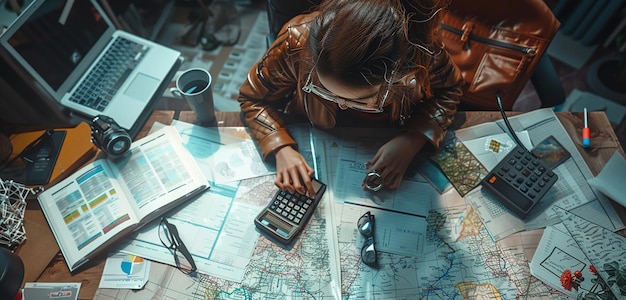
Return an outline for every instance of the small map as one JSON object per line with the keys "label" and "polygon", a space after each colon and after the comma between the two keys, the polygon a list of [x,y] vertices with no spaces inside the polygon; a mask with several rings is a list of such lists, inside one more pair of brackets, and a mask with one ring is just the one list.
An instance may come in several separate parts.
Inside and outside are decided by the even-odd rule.
{"label": "small map", "polygon": [[463,143],[457,142],[446,146],[445,151],[441,151],[436,155],[431,158],[431,159],[438,164],[441,169],[462,197],[478,185],[481,179],[487,175],[488,171],[472,153],[467,148]]}

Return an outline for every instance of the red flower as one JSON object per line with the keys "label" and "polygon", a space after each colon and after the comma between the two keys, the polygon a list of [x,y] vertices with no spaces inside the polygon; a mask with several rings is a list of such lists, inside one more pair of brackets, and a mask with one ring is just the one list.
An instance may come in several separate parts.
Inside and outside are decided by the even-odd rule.
{"label": "red flower", "polygon": [[567,268],[562,274],[560,278],[561,283],[563,287],[569,291],[571,291],[572,287],[572,274],[570,270],[568,269]]}
{"label": "red flower", "polygon": [[597,274],[597,270],[594,265],[590,264],[589,269],[591,273],[596,274]]}
{"label": "red flower", "polygon": [[577,278],[581,278],[582,276],[582,275],[581,271],[577,270],[574,272],[574,276]]}

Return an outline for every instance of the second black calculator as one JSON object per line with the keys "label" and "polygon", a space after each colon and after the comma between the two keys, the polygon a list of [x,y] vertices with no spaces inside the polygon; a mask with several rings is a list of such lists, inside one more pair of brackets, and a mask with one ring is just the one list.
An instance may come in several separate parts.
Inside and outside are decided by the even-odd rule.
{"label": "second black calculator", "polygon": [[496,166],[486,177],[481,180],[481,186],[493,195],[505,206],[522,218],[524,218],[529,212],[555,183],[559,177],[539,158],[519,146],[517,146],[502,160]]}
{"label": "second black calculator", "polygon": [[278,190],[273,198],[255,219],[255,226],[275,240],[283,244],[290,244],[296,236],[300,233],[311,217],[320,200],[326,188],[325,184],[313,178],[312,183],[317,195],[313,198],[299,193],[290,193],[286,191]]}

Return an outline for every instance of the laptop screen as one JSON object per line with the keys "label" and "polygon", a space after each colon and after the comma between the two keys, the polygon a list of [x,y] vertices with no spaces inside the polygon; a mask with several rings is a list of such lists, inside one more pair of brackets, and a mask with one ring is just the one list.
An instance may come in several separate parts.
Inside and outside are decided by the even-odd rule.
{"label": "laptop screen", "polygon": [[24,23],[8,40],[9,43],[36,72],[56,91],[64,82],[106,30],[108,25],[90,1],[80,0],[46,0]]}

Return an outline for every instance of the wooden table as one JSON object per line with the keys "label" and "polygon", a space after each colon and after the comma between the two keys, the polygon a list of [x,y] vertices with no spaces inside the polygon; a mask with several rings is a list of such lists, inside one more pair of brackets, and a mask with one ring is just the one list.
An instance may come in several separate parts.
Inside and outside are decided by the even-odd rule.
{"label": "wooden table", "polygon": [[[584,124],[582,113],[558,112],[556,114],[563,125],[574,141],[589,167],[594,175],[598,173],[615,151],[619,151],[625,158],[626,156],[604,112],[590,112],[588,118],[589,127],[592,128],[592,147],[587,150],[583,149],[580,142],[581,130]],[[82,282],[79,299],[93,299],[99,283],[104,267],[105,257],[94,260],[74,274],[70,273],[61,253],[58,253],[39,277],[37,281],[44,282]],[[461,128],[497,120],[501,118],[500,112],[461,112],[456,119],[456,123],[453,128]],[[137,138],[145,136],[155,122],[170,124],[175,115],[175,111],[154,111]],[[238,112],[216,112],[218,126],[242,126]],[[195,115],[191,112],[180,112],[179,121],[193,122]],[[613,201],[613,205],[624,222],[626,222],[626,209]],[[621,230],[620,234],[626,237],[626,230]],[[28,260],[24,260],[25,264],[28,264]]]}

